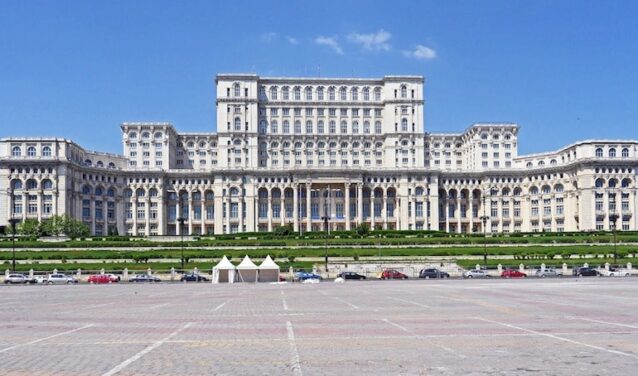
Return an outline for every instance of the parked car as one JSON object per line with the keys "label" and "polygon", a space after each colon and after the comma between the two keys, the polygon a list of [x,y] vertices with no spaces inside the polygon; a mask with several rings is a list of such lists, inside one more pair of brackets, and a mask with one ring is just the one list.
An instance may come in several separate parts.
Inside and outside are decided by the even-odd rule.
{"label": "parked car", "polygon": [[471,269],[463,273],[463,277],[466,278],[470,279],[475,278],[491,278],[491,277],[487,272],[483,270]]}
{"label": "parked car", "polygon": [[120,282],[121,278],[120,276],[113,274],[105,274],[108,275],[111,281],[114,282]]}
{"label": "parked car", "polygon": [[387,279],[408,279],[408,276],[396,270],[392,269],[388,269],[383,271],[380,276],[380,279],[384,280]]}
{"label": "parked car", "polygon": [[503,278],[523,278],[527,277],[527,274],[515,269],[507,269],[502,271],[501,276]]}
{"label": "parked car", "polygon": [[339,274],[338,277],[340,277],[346,280],[362,280],[366,279],[366,276],[361,275],[355,272],[346,271]]}
{"label": "parked car", "polygon": [[98,274],[96,275],[91,275],[87,278],[87,282],[91,284],[107,284],[115,282],[111,279],[110,275],[104,274]]}
{"label": "parked car", "polygon": [[207,282],[210,280],[209,279],[205,277],[198,274],[192,273],[187,273],[189,274],[184,274],[180,279],[181,282]]}
{"label": "parked car", "polygon": [[553,277],[562,277],[562,272],[560,272],[553,268],[546,268],[543,270],[540,269],[536,270],[535,275],[540,278]]}
{"label": "parked car", "polygon": [[612,267],[611,267],[607,270],[603,268],[599,270],[599,273],[604,276],[611,277],[628,277],[632,274],[627,269]]}
{"label": "parked car", "polygon": [[309,272],[299,272],[295,274],[295,279],[300,281],[304,281],[310,279],[314,279],[319,280],[323,279],[319,275]]}
{"label": "parked car", "polygon": [[6,284],[19,284],[36,283],[36,281],[35,280],[28,277],[23,274],[15,273],[8,275],[4,282]]}
{"label": "parked car", "polygon": [[129,282],[138,283],[151,282],[161,282],[161,278],[152,275],[146,274],[136,274],[135,276],[129,279]]}
{"label": "parked car", "polygon": [[435,268],[423,268],[419,273],[419,278],[423,278],[427,279],[434,278],[450,278],[450,275],[446,272],[441,271]]}
{"label": "parked car", "polygon": [[592,267],[578,267],[580,268],[575,268],[573,271],[573,275],[578,277],[585,276],[600,276],[600,272],[596,269]]}
{"label": "parked car", "polygon": [[56,273],[58,274],[53,274],[49,275],[46,281],[47,284],[76,284],[79,282],[76,278],[60,273]]}

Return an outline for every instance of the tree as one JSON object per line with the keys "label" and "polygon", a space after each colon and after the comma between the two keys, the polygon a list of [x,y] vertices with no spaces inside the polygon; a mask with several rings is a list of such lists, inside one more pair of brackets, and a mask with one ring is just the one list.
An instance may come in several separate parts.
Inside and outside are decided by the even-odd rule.
{"label": "tree", "polygon": [[280,226],[274,229],[274,234],[278,236],[287,236],[293,233],[293,228],[291,224],[286,224],[288,225]]}
{"label": "tree", "polygon": [[57,215],[44,220],[41,225],[41,231],[42,235],[49,236],[59,236],[64,233],[64,229],[65,217]]}
{"label": "tree", "polygon": [[80,221],[74,219],[67,216],[64,221],[64,232],[69,238],[74,239],[79,238],[86,237],[90,235],[90,230],[87,225]]}
{"label": "tree", "polygon": [[32,237],[36,237],[40,236],[40,222],[36,219],[29,218],[24,220],[24,221],[17,225],[17,234]]}
{"label": "tree", "polygon": [[366,223],[362,223],[357,226],[355,230],[358,235],[361,236],[365,236],[369,234],[370,228],[368,224]]}

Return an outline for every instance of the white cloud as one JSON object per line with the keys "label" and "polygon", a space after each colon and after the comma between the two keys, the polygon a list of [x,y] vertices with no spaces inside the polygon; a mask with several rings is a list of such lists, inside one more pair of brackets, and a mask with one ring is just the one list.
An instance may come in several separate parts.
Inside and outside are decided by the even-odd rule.
{"label": "white cloud", "polygon": [[343,54],[343,50],[342,49],[337,41],[337,37],[333,37],[317,36],[319,37],[315,38],[314,42],[319,45],[323,45],[327,46],[331,48],[338,54]]}
{"label": "white cloud", "polygon": [[299,43],[298,39],[291,36],[286,36],[286,39],[290,44],[295,45],[299,44]]}
{"label": "white cloud", "polygon": [[352,33],[348,35],[348,39],[350,42],[362,45],[364,49],[369,50],[381,50],[386,51],[390,50],[391,46],[388,42],[391,38],[391,34],[382,29],[381,29],[376,32],[366,34]]}
{"label": "white cloud", "polygon": [[277,40],[278,34],[275,32],[267,32],[260,35],[259,38],[262,42],[264,42],[268,43],[274,41],[276,38]]}
{"label": "white cloud", "polygon": [[437,57],[436,51],[431,48],[418,44],[413,50],[409,51],[403,51],[404,56],[415,59],[423,61],[431,60]]}

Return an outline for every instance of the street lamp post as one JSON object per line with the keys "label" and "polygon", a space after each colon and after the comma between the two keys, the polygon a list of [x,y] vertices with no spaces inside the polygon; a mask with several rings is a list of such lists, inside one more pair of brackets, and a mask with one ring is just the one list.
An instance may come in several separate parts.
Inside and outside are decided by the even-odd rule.
{"label": "street lamp post", "polygon": [[19,221],[19,219],[15,218],[10,218],[9,221],[11,225],[12,231],[12,271],[15,273],[16,266],[15,249],[16,225]]}
{"label": "street lamp post", "polygon": [[616,224],[617,220],[619,217],[619,215],[615,213],[612,213],[609,215],[609,219],[611,223],[611,227],[613,235],[614,249],[613,247],[614,264],[618,263],[617,262],[617,249],[616,228]]}
{"label": "street lamp post", "polygon": [[486,209],[486,198],[484,193],[483,198],[483,215],[479,218],[482,222],[484,237],[484,254],[483,252],[484,264],[487,269],[487,237],[486,226],[488,219],[489,221],[489,216],[485,215],[487,214]]}
{"label": "street lamp post", "polygon": [[329,218],[328,216],[324,216],[321,218],[324,222],[325,240],[324,246],[325,244],[325,266],[326,274],[328,271],[328,246],[329,226]]}
{"label": "street lamp post", "polygon": [[181,244],[181,268],[183,274],[184,272],[184,236],[183,232],[184,232],[183,226],[185,221],[185,217],[178,217],[177,220],[179,224],[180,228]]}

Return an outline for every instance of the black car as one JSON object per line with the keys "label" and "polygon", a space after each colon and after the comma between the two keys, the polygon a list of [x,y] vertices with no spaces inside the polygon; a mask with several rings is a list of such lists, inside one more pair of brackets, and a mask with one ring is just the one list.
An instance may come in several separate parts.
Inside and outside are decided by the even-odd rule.
{"label": "black car", "polygon": [[158,277],[146,274],[138,274],[133,277],[133,278],[129,279],[129,282],[137,283],[152,282],[161,282],[161,279]]}
{"label": "black car", "polygon": [[350,272],[346,271],[339,274],[338,277],[340,277],[346,280],[350,279],[353,280],[363,280],[367,277],[354,272]]}
{"label": "black car", "polygon": [[573,275],[576,276],[599,276],[600,272],[594,268],[590,267],[581,267],[579,268],[575,268],[573,271]]}
{"label": "black car", "polygon": [[210,280],[209,279],[205,277],[198,274],[192,273],[188,273],[190,274],[185,274],[181,277],[180,281],[183,282],[207,282]]}
{"label": "black car", "polygon": [[425,279],[434,278],[448,278],[451,276],[447,273],[439,270],[435,268],[426,268],[421,270],[419,274],[419,278],[427,278]]}

